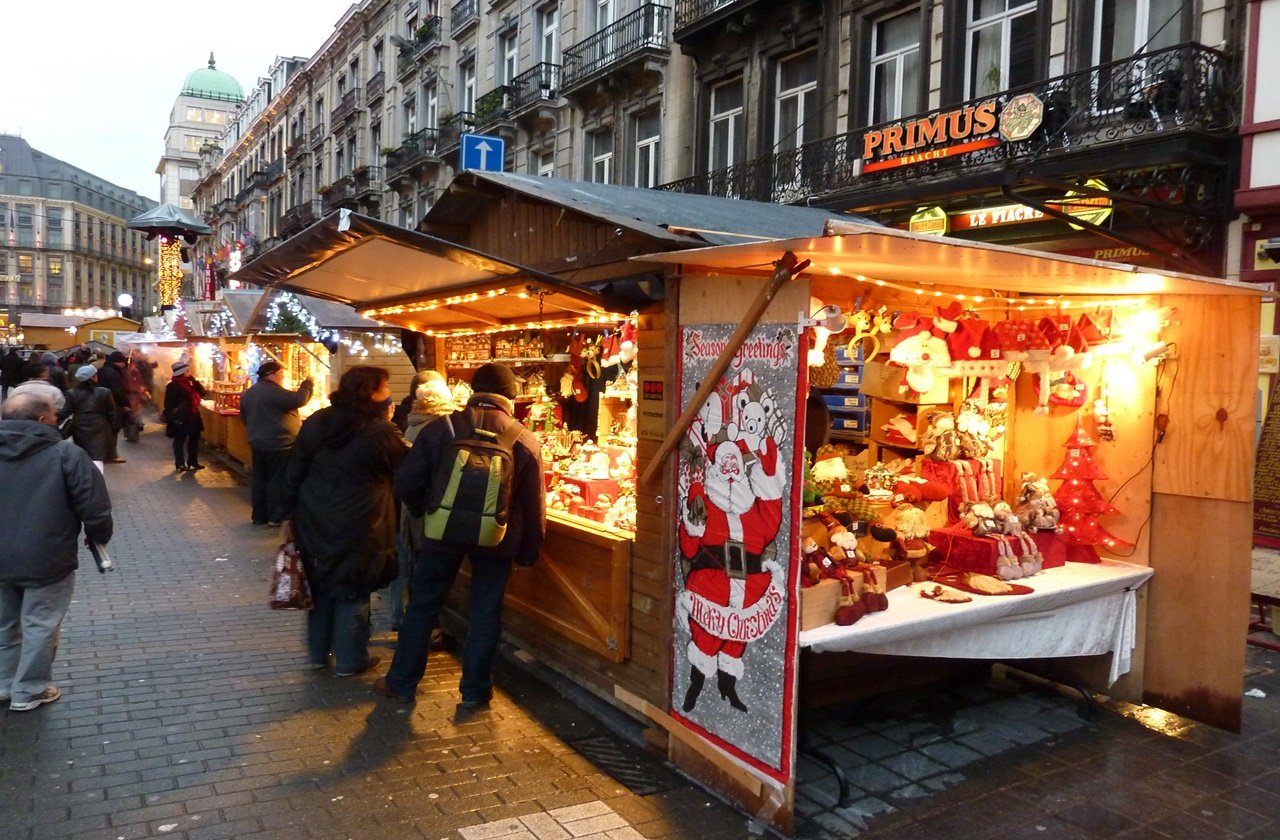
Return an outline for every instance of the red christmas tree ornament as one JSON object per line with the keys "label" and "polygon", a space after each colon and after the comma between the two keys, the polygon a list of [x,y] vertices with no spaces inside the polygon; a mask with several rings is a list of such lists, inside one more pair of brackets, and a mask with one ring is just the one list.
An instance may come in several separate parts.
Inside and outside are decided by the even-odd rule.
{"label": "red christmas tree ornament", "polygon": [[1110,533],[1096,520],[1101,516],[1119,515],[1120,511],[1112,505],[1092,483],[1109,477],[1094,463],[1090,450],[1097,444],[1086,432],[1078,419],[1076,429],[1065,444],[1068,451],[1067,457],[1051,478],[1064,481],[1054,496],[1061,514],[1060,527],[1068,542],[1067,561],[1099,563],[1096,546],[1112,549],[1133,545]]}

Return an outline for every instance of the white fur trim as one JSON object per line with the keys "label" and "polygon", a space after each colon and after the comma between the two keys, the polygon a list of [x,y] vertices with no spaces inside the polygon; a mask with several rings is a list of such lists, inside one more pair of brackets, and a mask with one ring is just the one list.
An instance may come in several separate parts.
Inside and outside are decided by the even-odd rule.
{"label": "white fur trim", "polygon": [[739,657],[731,656],[721,651],[716,658],[719,669],[729,675],[739,679],[743,677],[745,671],[743,660]]}
{"label": "white fur trim", "polygon": [[717,669],[716,655],[712,655],[704,654],[697,646],[694,642],[690,641],[687,646],[687,650],[686,655],[690,665],[705,675],[710,676],[714,675]]}

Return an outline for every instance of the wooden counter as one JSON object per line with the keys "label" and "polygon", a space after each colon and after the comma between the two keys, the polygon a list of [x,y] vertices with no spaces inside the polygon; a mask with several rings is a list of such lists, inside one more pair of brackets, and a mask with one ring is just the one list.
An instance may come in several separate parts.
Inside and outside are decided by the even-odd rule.
{"label": "wooden counter", "polygon": [[224,416],[225,440],[226,453],[246,467],[250,467],[252,463],[251,451],[247,439],[247,432],[242,418],[239,414]]}

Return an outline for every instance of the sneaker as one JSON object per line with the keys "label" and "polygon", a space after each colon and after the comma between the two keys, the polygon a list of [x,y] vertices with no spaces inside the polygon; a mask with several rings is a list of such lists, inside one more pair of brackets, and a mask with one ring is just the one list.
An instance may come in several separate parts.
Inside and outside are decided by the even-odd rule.
{"label": "sneaker", "polygon": [[385,677],[380,677],[372,684],[372,689],[375,693],[398,702],[407,704],[413,703],[415,698],[411,695],[407,696],[397,692],[388,685]]}
{"label": "sneaker", "polygon": [[342,677],[353,676],[367,671],[377,666],[380,662],[380,658],[375,656],[369,656],[362,665],[352,669],[340,669],[335,671],[336,676]]}
{"label": "sneaker", "polygon": [[11,702],[9,707],[11,711],[18,712],[23,712],[33,710],[45,704],[55,702],[60,696],[60,690],[55,686],[51,685],[41,694],[32,700],[25,702]]}

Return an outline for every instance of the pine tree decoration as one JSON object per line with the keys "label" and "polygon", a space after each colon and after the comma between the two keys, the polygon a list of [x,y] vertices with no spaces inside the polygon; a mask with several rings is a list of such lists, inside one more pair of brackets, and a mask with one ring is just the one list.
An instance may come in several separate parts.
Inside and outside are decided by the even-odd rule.
{"label": "pine tree decoration", "polygon": [[1096,444],[1078,421],[1074,432],[1065,444],[1067,457],[1051,478],[1064,481],[1053,496],[1061,513],[1059,525],[1068,542],[1066,560],[1076,562],[1098,563],[1100,559],[1095,547],[1102,546],[1111,549],[1133,545],[1110,533],[1097,521],[1098,517],[1117,515],[1121,512],[1108,502],[1092,483],[1109,477],[1094,462],[1090,451]]}

